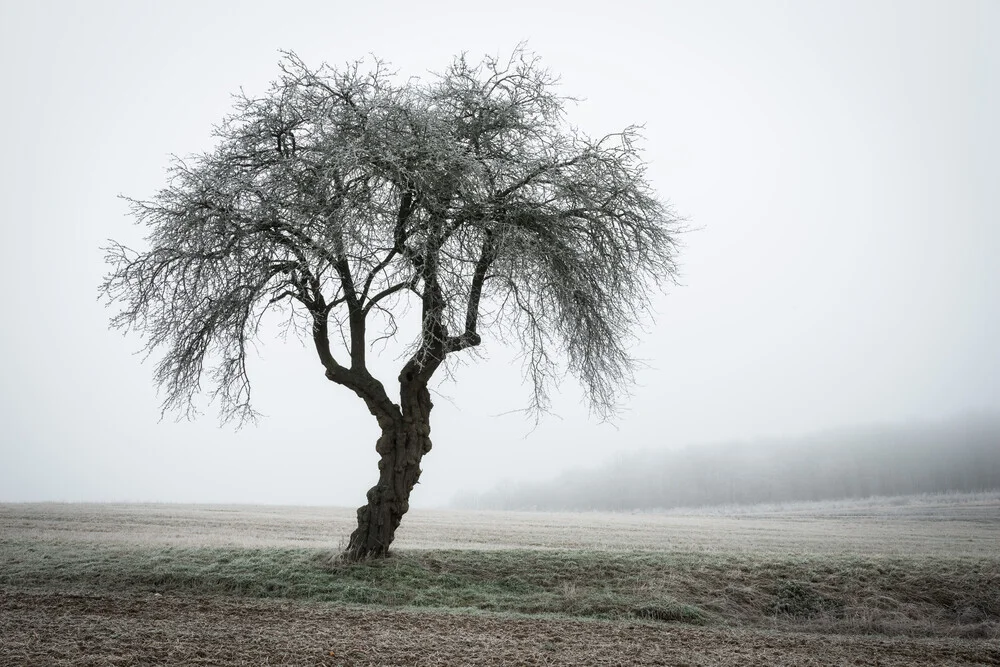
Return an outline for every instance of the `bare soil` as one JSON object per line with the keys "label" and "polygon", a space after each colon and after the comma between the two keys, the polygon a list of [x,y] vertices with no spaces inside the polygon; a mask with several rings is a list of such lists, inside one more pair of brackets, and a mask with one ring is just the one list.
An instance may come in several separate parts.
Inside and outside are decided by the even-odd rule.
{"label": "bare soil", "polygon": [[690,666],[766,664],[770,666],[875,665],[882,667],[924,665],[1000,665],[1000,649],[986,641],[838,636],[690,627],[669,624],[586,621],[412,611],[379,610],[262,600],[160,596],[81,595],[10,590],[0,592],[0,664],[13,666],[30,665],[305,665],[328,666],[423,665],[663,665]]}

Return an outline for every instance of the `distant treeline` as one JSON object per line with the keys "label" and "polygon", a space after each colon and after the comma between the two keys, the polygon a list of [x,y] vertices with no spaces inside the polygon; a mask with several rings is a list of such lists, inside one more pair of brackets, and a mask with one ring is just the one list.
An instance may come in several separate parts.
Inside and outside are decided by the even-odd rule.
{"label": "distant treeline", "polygon": [[831,432],[792,439],[762,440],[744,443],[696,446],[670,451],[649,451],[620,457],[599,470],[575,470],[543,483],[506,483],[483,493],[467,492],[456,495],[452,505],[464,508],[517,510],[587,510],[610,511],[648,510],[733,504],[773,503],[960,491],[969,492],[1000,489],[1000,417],[976,417],[933,425],[866,428]]}

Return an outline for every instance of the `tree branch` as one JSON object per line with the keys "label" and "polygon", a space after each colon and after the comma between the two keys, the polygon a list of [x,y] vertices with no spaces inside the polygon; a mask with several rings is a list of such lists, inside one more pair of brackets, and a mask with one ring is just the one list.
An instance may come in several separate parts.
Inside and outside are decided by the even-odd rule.
{"label": "tree branch", "polygon": [[466,309],[465,328],[464,332],[458,336],[449,338],[446,347],[449,352],[456,352],[471,347],[478,346],[481,342],[481,338],[477,331],[480,303],[484,284],[490,267],[496,258],[497,250],[494,232],[486,228],[481,251],[471,281]]}

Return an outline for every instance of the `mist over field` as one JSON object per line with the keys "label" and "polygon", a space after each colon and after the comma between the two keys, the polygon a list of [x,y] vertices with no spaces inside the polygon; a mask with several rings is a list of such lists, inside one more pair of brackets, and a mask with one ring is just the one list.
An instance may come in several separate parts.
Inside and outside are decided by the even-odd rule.
{"label": "mist over field", "polygon": [[985,491],[1000,488],[1000,415],[979,415],[925,425],[874,426],[829,431],[798,437],[762,439],[621,455],[600,468],[579,468],[542,482],[507,482],[484,492],[466,491],[455,495],[452,505],[464,509],[614,511],[649,510],[716,505],[753,504],[846,499],[917,494]]}

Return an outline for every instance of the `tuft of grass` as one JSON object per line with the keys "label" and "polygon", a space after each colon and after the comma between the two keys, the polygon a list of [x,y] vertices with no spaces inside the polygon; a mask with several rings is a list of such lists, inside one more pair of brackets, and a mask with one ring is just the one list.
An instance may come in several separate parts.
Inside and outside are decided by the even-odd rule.
{"label": "tuft of grass", "polygon": [[349,564],[323,550],[274,548],[127,546],[109,544],[0,540],[0,588],[110,592],[127,595],[160,594],[269,598],[386,607],[413,607],[696,624],[780,627],[826,632],[898,635],[942,635],[990,638],[1000,636],[1000,558],[817,556],[785,556],[769,554],[510,550],[504,551],[438,550],[398,552],[388,559]]}
{"label": "tuft of grass", "polygon": [[704,624],[709,620],[705,613],[697,607],[691,605],[678,603],[674,601],[664,601],[664,603],[637,607],[633,609],[633,614],[639,618],[659,621],[678,622],[693,624]]}
{"label": "tuft of grass", "polygon": [[827,597],[817,592],[809,582],[791,581],[780,581],[774,594],[775,599],[773,607],[774,614],[809,618],[814,617],[830,609],[834,609],[840,606],[837,599]]}

